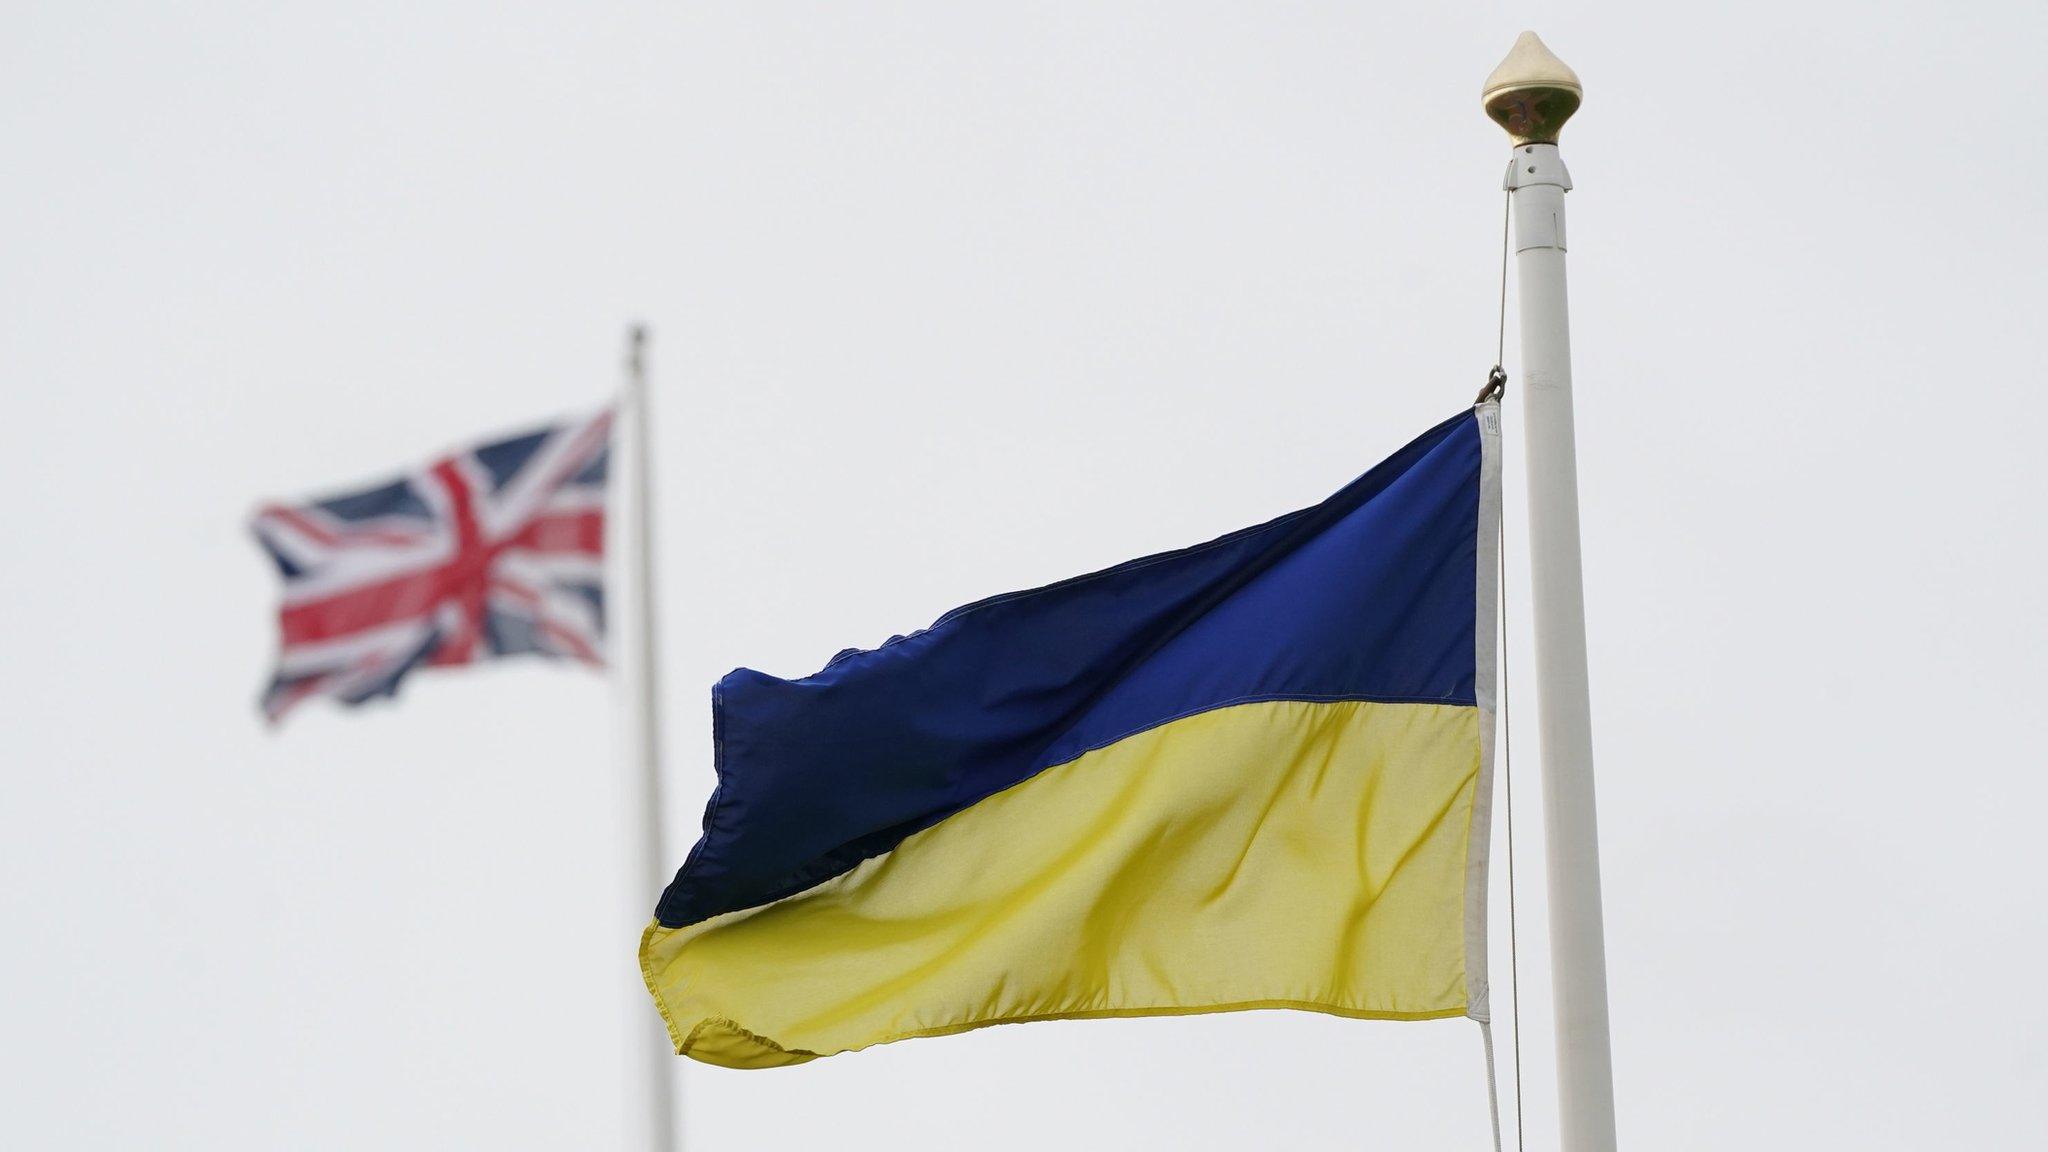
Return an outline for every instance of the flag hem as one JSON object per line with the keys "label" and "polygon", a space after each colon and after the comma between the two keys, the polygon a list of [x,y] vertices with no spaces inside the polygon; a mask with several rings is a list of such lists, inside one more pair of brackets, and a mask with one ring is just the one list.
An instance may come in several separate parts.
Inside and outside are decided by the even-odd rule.
{"label": "flag hem", "polygon": [[1476,546],[1474,656],[1474,697],[1479,716],[1480,763],[1467,828],[1467,881],[1464,893],[1464,915],[1467,1015],[1483,1024],[1490,1020],[1490,995],[1487,904],[1492,823],[1491,811],[1497,699],[1497,637],[1502,505],[1499,444],[1500,410],[1498,401],[1490,400],[1474,406],[1481,447]]}

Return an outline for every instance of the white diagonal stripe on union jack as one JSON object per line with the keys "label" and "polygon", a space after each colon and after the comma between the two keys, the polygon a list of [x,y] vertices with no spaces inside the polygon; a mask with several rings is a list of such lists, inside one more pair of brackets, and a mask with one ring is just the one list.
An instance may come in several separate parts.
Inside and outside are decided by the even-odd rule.
{"label": "white diagonal stripe on union jack", "polygon": [[306,699],[324,695],[351,705],[391,694],[414,667],[462,665],[489,657],[531,653],[602,665],[604,644],[603,548],[611,411],[487,443],[433,461],[423,468],[385,484],[299,504],[265,506],[254,515],[252,530],[283,576],[278,663],[261,705],[273,723]]}

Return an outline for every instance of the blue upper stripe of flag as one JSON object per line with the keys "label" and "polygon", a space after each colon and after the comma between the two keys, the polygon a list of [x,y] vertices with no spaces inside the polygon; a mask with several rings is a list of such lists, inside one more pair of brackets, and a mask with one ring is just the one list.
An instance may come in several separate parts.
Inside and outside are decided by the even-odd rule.
{"label": "blue upper stripe of flag", "polygon": [[1040,589],[992,598],[951,612],[925,631],[840,656],[816,675],[788,681],[743,668],[722,679],[713,696],[718,785],[706,815],[704,835],[660,902],[658,919],[672,928],[802,891],[1038,772],[1161,723],[1230,704],[1273,699],[1359,699],[1474,704],[1477,531],[1482,448],[1475,415],[1467,411],[1436,427],[1323,503],[1194,548],[1153,556]]}

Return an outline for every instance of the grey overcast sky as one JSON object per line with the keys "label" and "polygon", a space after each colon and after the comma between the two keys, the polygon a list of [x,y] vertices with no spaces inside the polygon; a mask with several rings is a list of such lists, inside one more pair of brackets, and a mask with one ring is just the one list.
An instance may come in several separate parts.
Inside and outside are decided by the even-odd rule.
{"label": "grey overcast sky", "polygon": [[[396,707],[309,712],[270,735],[252,709],[273,645],[274,578],[242,530],[255,502],[374,479],[450,445],[606,402],[628,320],[654,326],[673,861],[680,862],[709,789],[708,685],[737,664],[793,676],[971,600],[1200,540],[1317,500],[1471,398],[1492,359],[1504,139],[1478,112],[1478,83],[1529,26],[1586,80],[1588,103],[1565,137],[1594,697],[1621,1135],[1635,1150],[2037,1148],[2048,1130],[2043,708],[2044,195],[2041,3],[1823,4],[914,3],[617,5],[7,3],[0,33],[0,474],[9,503],[0,630],[0,1143],[19,1148],[628,1148],[631,1074],[653,1017],[632,954],[656,893],[631,867],[619,694],[597,675],[531,662],[414,679]],[[774,1073],[676,1065],[690,1149],[1480,1149],[1487,1139],[1480,1041],[1470,1023],[1364,1023],[1273,1011],[1206,1018],[1041,1024],[900,1044]],[[1517,725],[1529,1147],[1555,1146],[1534,728]],[[1518,412],[1510,390],[1507,476],[1514,648],[1527,652]]]}

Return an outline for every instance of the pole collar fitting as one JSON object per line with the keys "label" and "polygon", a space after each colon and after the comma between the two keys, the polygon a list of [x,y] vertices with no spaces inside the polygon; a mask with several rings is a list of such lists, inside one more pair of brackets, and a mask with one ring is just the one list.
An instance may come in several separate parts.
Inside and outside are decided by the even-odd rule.
{"label": "pole collar fitting", "polygon": [[1510,192],[1523,188],[1539,186],[1555,186],[1567,191],[1573,187],[1569,173],[1561,159],[1557,144],[1519,144],[1514,150],[1503,181],[1503,188]]}

